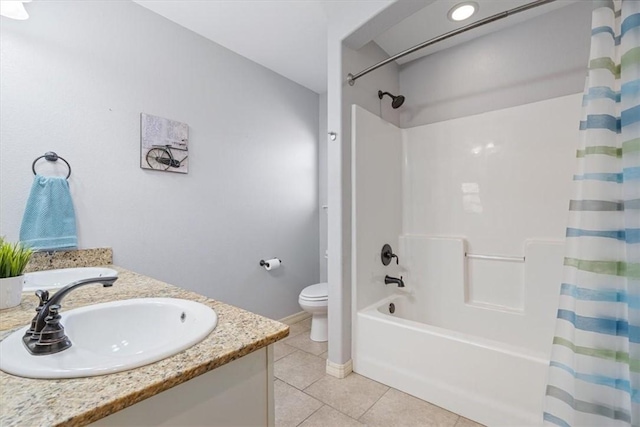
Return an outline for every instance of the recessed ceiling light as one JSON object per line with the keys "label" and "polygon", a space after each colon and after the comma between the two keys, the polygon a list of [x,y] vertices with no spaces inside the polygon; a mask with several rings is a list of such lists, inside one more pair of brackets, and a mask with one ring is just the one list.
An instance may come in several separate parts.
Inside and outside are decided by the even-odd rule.
{"label": "recessed ceiling light", "polygon": [[19,20],[25,20],[29,18],[29,15],[24,7],[23,3],[31,2],[31,0],[0,0],[0,16],[8,17],[9,18]]}
{"label": "recessed ceiling light", "polygon": [[464,2],[456,5],[449,10],[448,14],[448,18],[453,21],[462,21],[467,19],[477,12],[478,8],[478,4],[475,2]]}

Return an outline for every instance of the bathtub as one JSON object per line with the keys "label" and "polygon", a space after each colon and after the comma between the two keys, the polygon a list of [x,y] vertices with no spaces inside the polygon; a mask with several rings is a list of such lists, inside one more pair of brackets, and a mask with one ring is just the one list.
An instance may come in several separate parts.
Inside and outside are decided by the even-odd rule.
{"label": "bathtub", "polygon": [[[354,342],[353,355],[354,371],[362,375],[415,396],[480,423],[490,426],[536,426],[542,424],[542,410],[548,363],[547,358],[528,349],[521,348],[484,338],[415,321],[419,309],[407,294],[390,296],[358,312],[354,319]],[[390,304],[396,310],[390,314]]]}

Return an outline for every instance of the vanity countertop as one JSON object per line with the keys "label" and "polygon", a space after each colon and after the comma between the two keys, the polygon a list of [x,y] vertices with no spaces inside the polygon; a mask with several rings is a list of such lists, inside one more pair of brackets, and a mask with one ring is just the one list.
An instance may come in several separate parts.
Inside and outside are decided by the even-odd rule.
{"label": "vanity countertop", "polygon": [[[119,271],[119,278],[113,287],[87,286],[70,293],[64,300],[63,311],[95,303],[149,297],[170,297],[196,301],[212,307],[218,315],[218,324],[214,331],[201,342],[176,355],[152,364],[128,371],[102,376],[75,379],[47,380],[26,379],[0,372],[0,425],[4,427],[17,426],[79,426],[86,425],[207,372],[275,342],[287,336],[289,332],[288,326],[281,323],[206,297],[112,265],[107,265]],[[24,293],[20,306],[0,312],[0,339],[4,339],[10,332],[29,323],[35,313],[38,298]]]}

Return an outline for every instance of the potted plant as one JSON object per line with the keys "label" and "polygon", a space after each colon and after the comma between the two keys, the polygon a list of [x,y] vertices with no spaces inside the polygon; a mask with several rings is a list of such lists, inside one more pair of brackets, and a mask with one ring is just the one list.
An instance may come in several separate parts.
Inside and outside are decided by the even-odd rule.
{"label": "potted plant", "polygon": [[14,307],[20,304],[24,280],[23,272],[32,255],[33,250],[18,243],[10,243],[0,236],[0,309],[4,309]]}

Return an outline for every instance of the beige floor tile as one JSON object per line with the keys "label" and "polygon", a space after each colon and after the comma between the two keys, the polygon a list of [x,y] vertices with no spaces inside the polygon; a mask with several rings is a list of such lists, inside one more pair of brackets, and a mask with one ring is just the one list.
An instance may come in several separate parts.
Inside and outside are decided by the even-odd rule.
{"label": "beige floor tile", "polygon": [[456,423],[458,419],[458,415],[394,389],[390,389],[387,393],[366,412],[359,420],[368,426],[373,427],[385,427],[389,426],[406,427],[453,427]]}
{"label": "beige floor tile", "polygon": [[365,425],[352,418],[351,418],[332,408],[326,405],[325,405],[304,421],[299,427],[364,427]]}
{"label": "beige floor tile", "polygon": [[311,317],[308,318],[297,323],[305,327],[309,330],[311,329]]}
{"label": "beige floor tile", "polygon": [[327,351],[328,347],[328,342],[320,342],[312,341],[309,336],[309,332],[307,332],[285,339],[284,342],[288,345],[292,346],[304,351],[315,355],[319,355]]}
{"label": "beige floor tile", "polygon": [[455,427],[486,427],[483,425],[463,417],[460,417],[455,425]]}
{"label": "beige floor tile", "polygon": [[305,392],[345,414],[356,419],[363,415],[389,388],[386,386],[354,373],[343,379],[338,379],[330,376],[326,376],[307,388]]}
{"label": "beige floor tile", "polygon": [[298,350],[296,348],[288,345],[281,341],[279,341],[275,343],[273,348],[274,352],[274,361],[276,361]]}
{"label": "beige floor tile", "polygon": [[325,352],[319,355],[319,357],[320,357],[326,360],[328,359],[328,351]]}
{"label": "beige floor tile", "polygon": [[274,363],[274,376],[301,390],[307,387],[325,375],[326,369],[326,361],[321,358],[299,350],[297,350]]}
{"label": "beige floor tile", "polygon": [[291,325],[289,325],[290,330],[289,335],[289,337],[292,337],[308,331],[310,330],[310,322],[308,326],[305,322],[306,321],[302,321]]}
{"label": "beige floor tile", "polygon": [[295,427],[321,407],[322,403],[280,380],[276,380],[274,384],[275,416],[275,423],[277,427]]}

